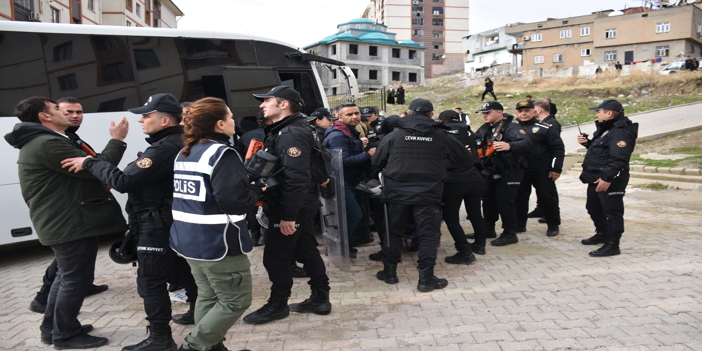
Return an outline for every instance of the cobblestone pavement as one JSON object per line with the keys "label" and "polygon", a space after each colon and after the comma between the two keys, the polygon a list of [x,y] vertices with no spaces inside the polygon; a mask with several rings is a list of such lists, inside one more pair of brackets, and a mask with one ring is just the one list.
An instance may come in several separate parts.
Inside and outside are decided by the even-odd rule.
{"label": "cobblestone pavement", "polygon": [[[330,265],[333,311],[329,316],[294,314],[285,319],[256,327],[239,322],[228,332],[226,344],[230,349],[277,350],[543,350],[583,349],[622,350],[702,350],[702,261],[701,216],[702,192],[630,190],[626,198],[626,230],[622,244],[622,255],[608,258],[590,258],[587,253],[594,248],[581,245],[579,240],[592,235],[593,228],[584,208],[585,188],[574,176],[565,175],[559,182],[563,222],[560,235],[554,239],[545,237],[546,226],[532,219],[518,244],[500,248],[488,246],[488,253],[469,266],[448,265],[442,261],[445,256],[455,253],[450,237],[444,228],[436,274],[449,280],[448,288],[428,293],[417,292],[416,253],[405,252],[398,270],[400,284],[388,286],[374,277],[382,264],[367,260],[367,255],[379,249],[377,244],[362,247],[351,271],[341,271]],[[38,327],[42,316],[26,309],[39,286],[43,272],[52,259],[51,251],[41,246],[1,252],[0,262],[0,350],[39,350],[50,349],[40,343]],[[109,337],[110,343],[98,350],[119,350],[144,338],[146,321],[135,286],[135,267],[113,263],[107,256],[110,238],[104,240],[98,259],[96,282],[110,285],[108,292],[87,298],[79,317],[83,323],[92,323],[95,327],[94,335]],[[254,276],[254,301],[250,311],[260,307],[267,297],[269,285],[261,260],[262,248],[257,248],[250,257]],[[291,301],[296,302],[308,297],[307,281],[296,279]],[[179,344],[191,327],[173,325],[174,337]],[[174,303],[174,313],[183,313],[187,308],[185,303]]]}

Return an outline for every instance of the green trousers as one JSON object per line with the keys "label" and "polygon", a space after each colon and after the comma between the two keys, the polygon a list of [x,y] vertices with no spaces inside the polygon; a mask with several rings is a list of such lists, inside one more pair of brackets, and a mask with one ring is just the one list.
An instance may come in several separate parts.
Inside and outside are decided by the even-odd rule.
{"label": "green trousers", "polygon": [[230,328],[250,306],[252,301],[252,281],[250,271],[250,263],[246,255],[228,256],[219,261],[202,261],[187,259],[198,288],[198,295],[195,308],[195,329],[185,337],[183,347],[204,351],[209,350],[215,345],[220,343]]}

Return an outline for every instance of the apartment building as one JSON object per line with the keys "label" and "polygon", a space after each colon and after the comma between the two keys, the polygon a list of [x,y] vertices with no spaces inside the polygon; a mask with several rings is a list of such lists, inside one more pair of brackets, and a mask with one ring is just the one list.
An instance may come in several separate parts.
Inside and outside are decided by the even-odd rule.
{"label": "apartment building", "polygon": [[[351,69],[357,80],[360,91],[377,89],[391,85],[414,85],[424,83],[424,52],[425,48],[410,40],[399,42],[395,39],[397,34],[388,31],[387,26],[365,18],[359,18],[337,25],[338,32],[303,48],[310,53],[344,62]],[[342,94],[347,92],[346,80],[338,69],[330,70],[323,65],[319,65],[318,70],[327,95],[333,95]]]}
{"label": "apartment building", "polygon": [[373,7],[371,11],[366,11],[363,16],[387,26],[389,31],[396,33],[398,40],[411,40],[428,49],[424,51],[425,66],[424,77],[429,78],[464,71],[464,54],[462,38],[469,34],[469,0],[373,0]]}
{"label": "apartment building", "polygon": [[185,14],[170,0],[0,0],[0,20],[30,21],[41,22],[125,26],[176,28],[176,18]]}
{"label": "apartment building", "polygon": [[514,56],[510,51],[517,42],[517,40],[514,36],[508,35],[505,31],[507,27],[500,27],[468,36],[463,38],[463,44],[465,55],[465,72],[471,73],[485,70],[489,68],[501,66],[508,66],[507,69],[514,64]]}
{"label": "apartment building", "polygon": [[618,11],[610,10],[595,12],[588,15],[558,19],[549,19],[545,21],[516,25],[506,28],[506,33],[516,38],[517,42],[509,51],[516,56],[517,65],[522,70],[548,69],[572,67],[584,65],[612,65],[618,61],[625,64],[647,61],[677,61],[688,55],[693,56],[702,56],[702,9],[693,4],[659,9],[653,9],[637,7]]}

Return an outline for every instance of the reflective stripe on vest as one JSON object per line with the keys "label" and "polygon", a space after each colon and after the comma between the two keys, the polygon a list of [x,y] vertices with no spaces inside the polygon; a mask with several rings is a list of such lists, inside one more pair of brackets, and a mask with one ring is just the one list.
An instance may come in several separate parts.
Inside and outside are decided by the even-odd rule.
{"label": "reflective stripe on vest", "polygon": [[208,261],[217,261],[225,257],[229,251],[227,236],[227,230],[234,230],[238,232],[238,238],[241,253],[249,253],[252,249],[252,244],[248,231],[244,215],[227,215],[220,211],[213,194],[210,178],[223,153],[230,148],[226,145],[212,141],[198,143],[192,146],[188,156],[178,155],[174,166],[174,193],[172,211],[174,221],[171,229],[170,242],[171,246],[178,254],[189,259]]}

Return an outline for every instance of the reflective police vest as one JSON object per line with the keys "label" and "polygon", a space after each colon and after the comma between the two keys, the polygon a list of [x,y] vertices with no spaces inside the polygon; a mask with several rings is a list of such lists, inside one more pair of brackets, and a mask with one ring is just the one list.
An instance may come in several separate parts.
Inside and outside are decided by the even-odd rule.
{"label": "reflective police vest", "polygon": [[224,144],[213,141],[202,143],[197,143],[191,147],[190,154],[186,156],[178,155],[175,161],[174,188],[172,211],[174,220],[170,234],[170,246],[180,255],[189,259],[208,261],[217,261],[223,259],[229,250],[227,236],[227,230],[237,232],[241,252],[248,253],[252,251],[252,244],[246,224],[245,215],[228,215],[223,213],[217,205],[214,197],[210,178],[215,167],[226,150],[231,148]]}

